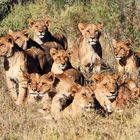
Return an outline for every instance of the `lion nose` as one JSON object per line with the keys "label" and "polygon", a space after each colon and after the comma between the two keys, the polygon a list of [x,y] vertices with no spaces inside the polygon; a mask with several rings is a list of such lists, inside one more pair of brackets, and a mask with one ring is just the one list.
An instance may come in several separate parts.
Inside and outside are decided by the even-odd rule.
{"label": "lion nose", "polygon": [[43,33],[43,31],[41,30],[38,32]]}
{"label": "lion nose", "polygon": [[95,39],[95,36],[94,36],[92,37],[91,38],[91,39]]}

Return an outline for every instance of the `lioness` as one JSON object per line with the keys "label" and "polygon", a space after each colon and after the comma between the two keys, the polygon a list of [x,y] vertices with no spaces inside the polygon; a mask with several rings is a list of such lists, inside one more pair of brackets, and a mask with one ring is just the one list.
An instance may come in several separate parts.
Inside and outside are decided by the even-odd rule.
{"label": "lioness", "polygon": [[117,65],[118,72],[119,72],[121,76],[126,73],[128,73],[129,74],[131,78],[136,79],[138,77],[139,71],[137,66],[137,62],[136,62],[137,60],[133,52],[130,47],[131,44],[132,46],[132,44],[131,40],[122,41],[124,40],[116,41],[115,38],[112,42],[113,46],[114,54],[117,61],[118,67]]}
{"label": "lioness", "polygon": [[84,77],[83,77],[82,73],[75,69],[71,67],[71,65],[69,61],[69,55],[67,51],[63,50],[57,50],[54,48],[53,47],[50,51],[50,53],[54,61],[52,66],[51,71],[56,74],[60,74],[64,73],[65,74],[73,81],[82,85],[83,85],[84,81]]}
{"label": "lioness", "polygon": [[32,73],[34,72],[39,73],[41,72],[40,69],[38,62],[31,56],[29,55],[21,48],[16,44],[15,44],[14,40],[12,36],[8,34],[0,38],[0,56],[3,56],[4,58],[4,66],[6,73],[6,79],[7,85],[9,92],[12,97],[12,98],[17,99],[16,104],[22,104],[25,98],[27,91],[27,81],[23,75],[22,71],[29,71],[27,72]]}
{"label": "lioness", "polygon": [[77,69],[80,68],[81,71],[87,78],[86,74],[88,75],[90,73],[100,72],[101,65],[102,51],[102,49],[99,40],[101,33],[101,29],[103,28],[103,24],[96,24],[98,25],[93,24],[89,24],[79,23],[78,26],[79,29],[82,34],[73,44],[72,49],[71,47],[72,52],[70,56],[71,63],[73,67]]}
{"label": "lioness", "polygon": [[64,49],[66,50],[67,48],[67,40],[65,36],[60,34],[56,34],[52,35],[48,30],[49,24],[50,24],[50,20],[47,18],[44,20],[36,20],[30,19],[29,22],[29,26],[31,27],[33,34],[34,37],[33,38],[35,41],[41,45],[47,42],[51,42],[52,43],[48,45],[50,46],[51,45],[55,47],[55,48],[60,46],[60,44],[63,48]]}
{"label": "lioness", "polygon": [[104,73],[100,74],[93,74],[92,78],[93,82],[92,85],[93,83],[92,87],[93,85],[92,89],[94,90],[95,96],[95,97],[99,103],[107,112],[111,112],[113,111],[112,106],[111,100],[114,100],[117,96],[118,85],[117,84],[118,75],[113,73]]}

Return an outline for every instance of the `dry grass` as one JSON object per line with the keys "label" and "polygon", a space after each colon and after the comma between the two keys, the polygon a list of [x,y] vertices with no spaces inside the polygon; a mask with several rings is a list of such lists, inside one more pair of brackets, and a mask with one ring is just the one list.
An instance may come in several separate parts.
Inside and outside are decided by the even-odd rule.
{"label": "dry grass", "polygon": [[[59,122],[55,122],[51,120],[47,120],[43,119],[43,115],[38,113],[37,110],[40,105],[38,104],[30,105],[16,106],[9,96],[5,86],[4,73],[2,66],[0,66],[0,106],[1,104],[0,111],[1,112],[0,119],[0,140],[54,140],[58,139],[63,140],[138,140],[140,136],[140,102],[134,103],[130,108],[126,108],[123,113],[114,113],[108,116],[102,116],[94,112],[87,114],[83,117],[79,116],[75,119],[71,118]],[[105,31],[110,33],[115,38],[115,32],[117,29],[117,21],[119,20],[118,16],[119,10],[115,7],[116,3],[111,7],[107,7],[107,1],[100,0],[95,3],[94,4],[95,0],[93,0],[93,6],[88,6],[90,5],[85,6],[81,3],[79,4],[77,3],[69,6],[69,5],[62,9],[55,5],[51,5],[47,4],[45,0],[36,0],[37,3],[30,3],[27,5],[23,6],[19,4],[13,8],[11,13],[7,15],[7,17],[0,22],[0,35],[5,34],[8,29],[11,28],[14,30],[21,30],[28,25],[28,18],[38,18],[38,14],[40,17],[44,17],[47,15],[51,16],[52,22],[50,29],[51,31],[55,32],[57,31],[65,33],[68,37],[71,45],[71,40],[73,40],[78,33],[79,33],[77,27],[78,22],[91,22],[95,23],[100,21],[105,23]],[[105,46],[103,49],[103,60],[113,67],[114,65],[114,59],[112,54],[110,45],[108,43],[108,38],[105,34],[102,40]],[[130,30],[130,28],[125,27],[124,33],[123,35],[127,37],[133,37],[136,43],[135,49],[139,49],[139,35],[138,30]],[[127,8],[124,14],[129,14]],[[133,26],[138,28],[138,27],[138,23]],[[128,20],[125,24],[129,25]]]}
{"label": "dry grass", "polygon": [[39,104],[29,105],[26,104],[22,106],[16,106],[9,96],[5,86],[4,79],[4,72],[1,67],[1,75],[0,73],[1,82],[0,103],[1,107],[0,108],[1,115],[0,116],[0,139],[3,140],[57,140],[55,139],[62,140],[95,140],[93,139],[100,140],[138,140],[140,136],[140,106],[139,102],[132,104],[131,108],[127,108],[122,112],[115,112],[108,116],[103,116],[93,111],[83,116],[78,116],[75,118],[68,118],[57,122],[52,120],[47,120],[43,118],[45,115],[39,114],[37,111],[40,105]]}

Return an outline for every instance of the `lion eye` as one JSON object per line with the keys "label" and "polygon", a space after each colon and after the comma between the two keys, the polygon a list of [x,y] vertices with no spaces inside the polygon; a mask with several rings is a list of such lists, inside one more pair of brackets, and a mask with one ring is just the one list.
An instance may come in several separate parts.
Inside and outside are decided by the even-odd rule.
{"label": "lion eye", "polygon": [[91,32],[89,30],[85,30],[89,33]]}
{"label": "lion eye", "polygon": [[37,28],[38,28],[38,25],[34,26]]}
{"label": "lion eye", "polygon": [[0,46],[3,46],[5,44],[0,44]]}
{"label": "lion eye", "polygon": [[81,94],[84,96],[86,96],[86,93]]}
{"label": "lion eye", "polygon": [[17,37],[16,40],[17,40],[21,37]]}

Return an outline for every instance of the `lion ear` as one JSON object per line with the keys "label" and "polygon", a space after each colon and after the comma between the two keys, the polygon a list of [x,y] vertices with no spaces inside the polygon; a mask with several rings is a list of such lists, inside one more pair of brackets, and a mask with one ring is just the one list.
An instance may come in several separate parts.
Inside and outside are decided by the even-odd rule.
{"label": "lion ear", "polygon": [[112,75],[115,80],[117,80],[119,76],[117,75],[119,74],[115,73]]}
{"label": "lion ear", "polygon": [[54,48],[51,48],[50,53],[51,56],[54,57],[58,51]]}
{"label": "lion ear", "polygon": [[73,52],[74,51],[70,48],[66,50],[68,56],[71,56]]}
{"label": "lion ear", "polygon": [[104,24],[102,23],[98,23],[97,26],[98,30],[102,30],[104,26]]}
{"label": "lion ear", "polygon": [[47,27],[51,26],[50,25],[50,18],[48,17],[46,17],[45,22]]}
{"label": "lion ear", "polygon": [[30,78],[30,74],[25,71],[21,69],[21,71],[23,75],[23,77],[29,80]]}
{"label": "lion ear", "polygon": [[13,33],[14,33],[12,29],[9,29],[8,33],[11,35],[13,35]]}
{"label": "lion ear", "polygon": [[74,95],[81,90],[81,86],[77,84],[73,85],[70,89],[71,94],[72,92],[72,96],[76,96]]}
{"label": "lion ear", "polygon": [[31,28],[34,24],[36,22],[32,19],[30,19],[29,21],[29,25]]}
{"label": "lion ear", "polygon": [[129,39],[124,43],[128,46],[132,45],[133,41],[130,39]]}
{"label": "lion ear", "polygon": [[21,35],[25,36],[27,38],[31,37],[30,36],[29,31],[26,29],[24,29],[21,33]]}
{"label": "lion ear", "polygon": [[83,31],[86,27],[87,25],[84,23],[80,23],[79,22],[78,27],[81,33],[82,31],[83,33]]}
{"label": "lion ear", "polygon": [[52,83],[54,82],[55,78],[55,74],[53,72],[49,72],[47,75],[47,80]]}
{"label": "lion ear", "polygon": [[93,82],[95,82],[97,84],[101,81],[102,75],[100,74],[94,73],[96,74],[93,74],[91,78]]}
{"label": "lion ear", "polygon": [[112,41],[113,47],[116,46],[117,42],[114,38]]}

